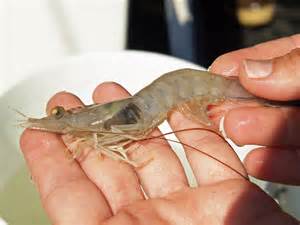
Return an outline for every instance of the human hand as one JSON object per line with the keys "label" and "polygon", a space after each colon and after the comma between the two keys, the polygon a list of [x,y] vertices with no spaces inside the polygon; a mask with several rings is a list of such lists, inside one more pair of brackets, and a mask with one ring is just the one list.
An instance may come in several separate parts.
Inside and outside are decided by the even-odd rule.
{"label": "human hand", "polygon": [[[20,144],[33,179],[39,192],[42,203],[49,217],[53,224],[78,224],[90,225],[99,224],[105,225],[172,224],[234,225],[261,224],[299,224],[293,218],[281,211],[277,204],[259,188],[231,169],[197,151],[186,148],[186,153],[198,183],[199,187],[195,188],[189,188],[186,176],[178,159],[165,141],[157,140],[141,142],[139,148],[130,154],[131,159],[149,158],[149,156],[154,159],[141,168],[133,168],[127,164],[104,157],[100,158],[96,151],[91,151],[84,157],[71,161],[66,155],[68,151],[60,136],[52,133],[30,130],[25,130],[20,140]],[[177,137],[183,142],[191,145],[222,161],[244,176],[247,176],[243,166],[234,152],[217,134],[203,130],[177,133]],[[101,103],[127,97],[129,93],[118,85],[109,83],[105,83],[98,86],[93,95],[94,102]],[[80,99],[70,93],[62,92],[52,97],[48,103],[47,108],[48,113],[54,106],[60,105],[68,109],[82,105]],[[170,116],[170,124],[174,130],[191,127],[199,127],[199,124],[190,121],[179,113],[175,112]],[[149,199],[145,200],[141,186]],[[158,135],[160,131],[156,130],[153,135]]]}
{"label": "human hand", "polygon": [[[284,107],[280,108],[268,107],[237,107],[233,105],[224,105],[215,110],[221,112],[219,115],[225,115],[224,126],[227,136],[239,145],[252,144],[267,146],[258,148],[248,154],[244,163],[248,173],[253,176],[270,181],[300,185],[300,141],[299,137],[300,129],[300,109]],[[249,91],[255,95],[273,100],[279,100],[284,101],[300,99],[300,34],[260,44],[252,47],[231,52],[223,55],[216,59],[210,68],[210,71],[216,73],[228,76],[238,76],[243,86]],[[237,108],[232,110],[227,109]]]}

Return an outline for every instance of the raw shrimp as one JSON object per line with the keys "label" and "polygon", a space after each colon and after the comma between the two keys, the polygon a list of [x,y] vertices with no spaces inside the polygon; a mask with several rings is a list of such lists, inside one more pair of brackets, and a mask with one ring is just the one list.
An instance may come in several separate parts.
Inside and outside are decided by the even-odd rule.
{"label": "raw shrimp", "polygon": [[164,121],[172,110],[178,109],[188,115],[190,115],[206,125],[211,125],[207,115],[207,106],[211,104],[216,104],[228,100],[254,100],[260,102],[266,101],[253,96],[242,87],[237,79],[230,79],[204,71],[189,69],[182,69],[166,73],[141,90],[131,97],[124,99],[104,104],[94,104],[75,109],[67,110],[60,106],[54,108],[49,116],[40,119],[28,118],[22,125],[27,128],[41,130],[63,134],[67,134],[77,138],[73,145],[78,145],[81,143],[91,146],[101,153],[114,159],[122,160],[136,167],[137,163],[128,159],[126,146],[134,141],[145,139],[152,130]]}

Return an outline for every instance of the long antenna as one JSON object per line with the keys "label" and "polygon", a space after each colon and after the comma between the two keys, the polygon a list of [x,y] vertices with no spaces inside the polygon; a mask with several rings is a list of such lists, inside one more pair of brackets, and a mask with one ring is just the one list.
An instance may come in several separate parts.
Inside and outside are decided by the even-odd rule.
{"label": "long antenna", "polygon": [[18,114],[27,119],[29,119],[29,117],[20,111],[14,108],[9,107],[10,109],[14,111]]}
{"label": "long antenna", "polygon": [[213,156],[201,150],[186,143],[179,141],[166,138],[164,137],[167,135],[176,133],[180,132],[196,130],[203,130],[211,132],[218,135],[220,137],[225,141],[225,143],[231,147],[229,144],[220,133],[214,131],[214,130],[207,128],[185,128],[187,129],[183,129],[175,131],[165,133],[160,135],[148,137],[137,141],[145,141],[155,139],[159,139],[166,140],[171,142],[180,144],[184,146],[192,149],[197,151],[206,156],[216,161],[221,164],[230,169],[239,175],[243,178],[247,180],[249,180],[249,178],[245,175],[240,172],[229,165],[225,163]]}

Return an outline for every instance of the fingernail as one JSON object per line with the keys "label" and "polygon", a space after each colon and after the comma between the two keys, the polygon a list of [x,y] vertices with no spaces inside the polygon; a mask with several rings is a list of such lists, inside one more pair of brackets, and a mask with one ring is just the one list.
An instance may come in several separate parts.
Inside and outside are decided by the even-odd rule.
{"label": "fingernail", "polygon": [[255,60],[247,59],[245,60],[244,61],[244,66],[246,74],[249,78],[264,78],[272,74],[272,60]]}

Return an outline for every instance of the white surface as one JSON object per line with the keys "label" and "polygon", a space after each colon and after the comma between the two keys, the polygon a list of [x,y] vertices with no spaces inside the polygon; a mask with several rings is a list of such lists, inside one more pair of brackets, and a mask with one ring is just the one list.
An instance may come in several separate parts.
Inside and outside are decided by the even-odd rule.
{"label": "white surface", "polygon": [[0,225],[8,225],[1,217],[0,219]]}
{"label": "white surface", "polygon": [[128,0],[108,0],[104,1],[94,0],[52,0],[54,4],[62,9],[65,15],[65,25],[69,28],[70,34],[78,51],[93,51],[93,52],[101,50],[117,50],[125,48],[126,40],[127,16],[127,4]]}
{"label": "white surface", "polygon": [[[134,93],[162,74],[169,71],[181,68],[200,68],[195,65],[182,60],[162,55],[142,52],[129,51],[122,52],[91,54],[79,57],[75,57],[57,65],[49,67],[35,73],[28,75],[26,80],[20,82],[1,95],[0,100],[0,107],[1,115],[0,122],[2,126],[0,133],[0,189],[5,183],[19,167],[23,161],[18,145],[18,141],[21,130],[14,126],[19,116],[10,109],[15,108],[30,116],[39,117],[44,115],[44,108],[47,101],[54,93],[64,90],[75,93],[87,104],[92,103],[91,98],[91,94],[94,88],[100,83],[106,81],[114,81],[119,83],[125,87],[132,93]],[[298,195],[299,189],[296,191],[291,191],[288,193],[291,202],[287,208],[291,207],[295,210],[294,206],[299,204],[293,201]],[[245,150],[238,150],[240,157],[245,154]],[[184,154],[178,149],[179,154],[184,158]],[[163,127],[163,132],[166,132],[167,127]]]}
{"label": "white surface", "polygon": [[24,78],[24,74],[34,70],[38,67],[43,67],[64,59],[68,56],[94,51],[121,50],[125,48],[126,29],[127,19],[127,0],[27,0],[23,1],[17,0],[0,0],[0,92],[4,90]]}

